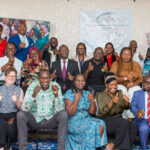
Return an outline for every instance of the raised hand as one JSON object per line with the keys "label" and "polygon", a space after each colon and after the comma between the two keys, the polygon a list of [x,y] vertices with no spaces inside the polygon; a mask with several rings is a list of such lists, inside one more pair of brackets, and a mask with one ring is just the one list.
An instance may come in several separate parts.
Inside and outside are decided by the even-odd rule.
{"label": "raised hand", "polygon": [[137,113],[137,117],[140,119],[144,118],[144,114],[145,114],[144,110],[138,110]]}
{"label": "raised hand", "polygon": [[57,85],[53,85],[52,83],[52,91],[56,98],[57,96],[58,98],[58,91],[59,89]]}
{"label": "raised hand", "polygon": [[70,72],[68,72],[68,79],[71,81],[73,81],[74,78],[73,75],[70,74]]}
{"label": "raised hand", "polygon": [[2,96],[0,92],[0,102],[2,100]]}
{"label": "raised hand", "polygon": [[133,78],[133,76],[132,72],[129,72],[128,77],[127,75],[127,80],[131,82],[132,82]]}
{"label": "raised hand", "polygon": [[138,56],[140,60],[143,60],[143,58],[140,52],[139,51],[139,55]]}
{"label": "raised hand", "polygon": [[12,97],[12,101],[15,102],[17,102],[17,96],[15,92]]}
{"label": "raised hand", "polygon": [[92,64],[91,63],[90,61],[89,63],[88,70],[91,71],[93,71],[94,68]]}
{"label": "raised hand", "polygon": [[118,94],[117,92],[116,94],[113,98],[113,103],[117,103],[119,101]]}
{"label": "raised hand", "polygon": [[34,89],[34,93],[33,91],[32,97],[35,98],[38,93],[39,92],[41,88],[40,84],[39,82],[35,88]]}
{"label": "raised hand", "polygon": [[88,100],[92,101],[90,102],[95,102],[94,93],[94,89],[91,94],[88,94]]}
{"label": "raised hand", "polygon": [[33,61],[32,60],[29,56],[29,53],[27,56],[27,60],[25,61],[28,65],[29,64]]}
{"label": "raised hand", "polygon": [[55,69],[54,72],[50,75],[51,79],[53,79],[57,78],[56,71]]}
{"label": "raised hand", "polygon": [[73,91],[75,95],[75,99],[80,100],[80,99],[82,95],[81,93],[77,92],[73,89]]}

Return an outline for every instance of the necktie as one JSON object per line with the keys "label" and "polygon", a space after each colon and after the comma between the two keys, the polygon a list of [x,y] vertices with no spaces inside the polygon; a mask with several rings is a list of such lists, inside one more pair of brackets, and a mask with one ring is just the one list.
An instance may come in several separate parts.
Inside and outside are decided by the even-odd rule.
{"label": "necktie", "polygon": [[148,94],[147,107],[147,112],[148,122],[150,126],[150,93]]}
{"label": "necktie", "polygon": [[[63,72],[62,73],[63,81],[65,81],[66,73],[66,65],[65,67],[66,61],[64,59],[63,64]],[[64,84],[63,89],[66,89],[66,86]]]}

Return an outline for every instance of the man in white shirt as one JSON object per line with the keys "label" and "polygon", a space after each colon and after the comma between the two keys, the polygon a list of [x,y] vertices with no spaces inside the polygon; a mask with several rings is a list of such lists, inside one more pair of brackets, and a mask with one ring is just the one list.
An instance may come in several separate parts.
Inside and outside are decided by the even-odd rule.
{"label": "man in white shirt", "polygon": [[135,118],[134,122],[138,125],[139,129],[139,133],[141,146],[143,150],[144,150],[148,149],[146,147],[148,139],[148,136],[150,132],[150,76],[144,80],[143,85],[142,84],[143,89],[135,92],[134,93],[131,104],[131,110],[134,114]]}
{"label": "man in white shirt", "polygon": [[142,56],[139,51],[139,54],[137,51],[138,45],[137,47],[137,42],[134,40],[130,41],[130,43],[129,47],[130,47],[132,51],[133,57],[132,59],[140,64],[140,65],[143,70],[144,65],[144,61]]}
{"label": "man in white shirt", "polygon": [[3,85],[4,83],[4,78],[5,70],[9,67],[14,67],[17,71],[17,77],[16,84],[18,85],[20,84],[21,76],[22,61],[21,61],[15,57],[14,56],[16,51],[16,47],[14,43],[12,43],[8,42],[6,46],[6,56],[0,58],[0,85]]}

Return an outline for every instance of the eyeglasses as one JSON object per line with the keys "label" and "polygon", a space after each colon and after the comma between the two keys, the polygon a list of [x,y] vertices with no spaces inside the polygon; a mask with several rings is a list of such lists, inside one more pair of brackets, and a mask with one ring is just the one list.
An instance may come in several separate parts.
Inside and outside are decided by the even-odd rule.
{"label": "eyeglasses", "polygon": [[8,75],[5,77],[12,78],[16,78],[16,76]]}

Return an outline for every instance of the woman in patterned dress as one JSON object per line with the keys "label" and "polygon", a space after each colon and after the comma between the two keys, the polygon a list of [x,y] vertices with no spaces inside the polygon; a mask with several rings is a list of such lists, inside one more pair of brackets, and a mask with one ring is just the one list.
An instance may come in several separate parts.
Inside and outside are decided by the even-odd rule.
{"label": "woman in patterned dress", "polygon": [[100,147],[107,144],[107,139],[105,123],[101,120],[94,118],[91,117],[90,114],[95,114],[96,110],[96,106],[94,96],[94,91],[91,93],[88,91],[83,90],[83,89],[85,85],[85,80],[84,75],[80,74],[75,77],[74,86],[75,84],[75,89],[67,91],[64,96],[64,100],[66,108],[67,111],[69,115],[68,124],[68,130],[66,138],[66,150],[94,150],[98,147]]}

